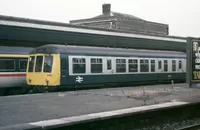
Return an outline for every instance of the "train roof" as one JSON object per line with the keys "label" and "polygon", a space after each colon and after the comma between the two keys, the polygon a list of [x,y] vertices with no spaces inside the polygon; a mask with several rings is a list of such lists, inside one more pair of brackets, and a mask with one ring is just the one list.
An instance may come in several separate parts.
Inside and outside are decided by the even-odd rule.
{"label": "train roof", "polygon": [[33,50],[30,54],[42,53],[47,54],[64,53],[78,55],[78,54],[91,55],[110,56],[135,56],[140,57],[144,56],[155,57],[170,57],[185,58],[186,56],[187,55],[183,52],[173,51],[168,51],[150,50],[133,49],[123,48],[119,48],[101,47],[81,46],[62,45],[53,44],[49,44],[47,45],[41,46],[34,49]]}
{"label": "train roof", "polygon": [[34,48],[28,47],[15,47],[11,46],[13,47],[9,46],[0,46],[0,54],[16,54],[25,55],[26,53],[26,55],[30,53],[33,49]]}

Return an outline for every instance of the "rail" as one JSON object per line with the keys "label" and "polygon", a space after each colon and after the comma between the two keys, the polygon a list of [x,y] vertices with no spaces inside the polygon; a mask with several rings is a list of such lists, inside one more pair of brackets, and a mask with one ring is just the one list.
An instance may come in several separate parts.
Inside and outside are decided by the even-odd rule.
{"label": "rail", "polygon": [[177,129],[179,130],[194,130],[198,128],[199,129],[200,128],[200,124],[196,124],[194,125],[186,126],[182,128]]}

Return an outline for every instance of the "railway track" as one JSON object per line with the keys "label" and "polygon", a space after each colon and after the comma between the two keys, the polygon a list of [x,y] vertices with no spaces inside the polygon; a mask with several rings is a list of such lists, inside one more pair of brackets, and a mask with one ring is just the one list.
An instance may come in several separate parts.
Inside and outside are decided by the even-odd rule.
{"label": "railway track", "polygon": [[192,125],[188,126],[178,129],[179,130],[200,130],[200,124],[194,124],[196,125]]}

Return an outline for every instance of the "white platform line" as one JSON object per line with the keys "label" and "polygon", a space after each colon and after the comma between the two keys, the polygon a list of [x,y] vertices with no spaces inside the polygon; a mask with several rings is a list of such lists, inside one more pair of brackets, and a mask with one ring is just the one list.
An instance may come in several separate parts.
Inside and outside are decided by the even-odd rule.
{"label": "white platform line", "polygon": [[29,123],[29,125],[39,126],[43,128],[46,127],[50,127],[61,126],[65,125],[66,126],[68,125],[77,123],[86,121],[95,120],[100,120],[113,117],[119,116],[121,115],[132,114],[140,112],[149,111],[155,109],[159,109],[176,106],[185,105],[190,103],[188,102],[167,102],[169,103],[165,103],[153,105],[145,106],[130,108],[117,110],[105,112],[96,113],[83,115],[70,117],[63,118],[57,119],[47,120],[36,122]]}

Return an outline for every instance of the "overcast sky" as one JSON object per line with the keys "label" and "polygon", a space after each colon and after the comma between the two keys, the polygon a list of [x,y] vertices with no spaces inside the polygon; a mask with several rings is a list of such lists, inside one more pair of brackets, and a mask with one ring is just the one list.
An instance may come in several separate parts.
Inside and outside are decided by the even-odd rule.
{"label": "overcast sky", "polygon": [[70,19],[71,20],[88,18],[93,17],[102,13],[102,3],[111,3],[111,11],[129,14],[139,17],[146,20],[155,22],[164,23],[169,25],[169,31],[170,35],[181,36],[187,36],[200,37],[200,0],[0,0],[0,15],[5,15],[21,17],[37,19],[42,20],[56,21],[68,23]]}

